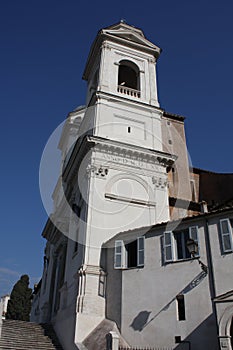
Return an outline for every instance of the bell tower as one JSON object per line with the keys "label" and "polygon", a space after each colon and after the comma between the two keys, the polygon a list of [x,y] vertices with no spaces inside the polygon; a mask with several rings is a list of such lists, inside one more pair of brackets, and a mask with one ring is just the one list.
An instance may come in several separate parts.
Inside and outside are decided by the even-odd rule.
{"label": "bell tower", "polygon": [[88,58],[83,77],[88,83],[87,105],[95,91],[109,93],[113,94],[117,96],[127,98],[154,106],[159,107],[157,95],[156,70],[156,62],[160,54],[160,48],[153,44],[145,38],[142,30],[131,26],[123,22],[117,24],[101,30],[98,34],[96,39],[93,44]]}
{"label": "bell tower", "polygon": [[160,124],[161,112],[159,106],[157,90],[156,67],[156,63],[160,53],[160,48],[148,41],[141,30],[128,25],[124,21],[100,31],[97,36],[91,48],[83,76],[83,79],[87,80],[87,106],[99,105],[98,110],[93,121],[94,135],[102,137],[132,143],[151,149],[162,150],[161,139],[161,128]]}
{"label": "bell tower", "polygon": [[83,249],[78,251],[82,263],[79,267],[79,284],[77,300],[77,307],[75,341],[80,347],[86,337],[105,318],[105,294],[100,295],[100,282],[104,277],[101,264],[101,245],[119,232],[150,225],[169,220],[169,210],[166,168],[172,165],[176,157],[163,151],[161,125],[162,111],[159,106],[157,91],[156,72],[156,63],[160,53],[160,48],[147,40],[141,30],[122,22],[107,28],[100,30],[91,48],[83,76],[87,83],[86,109],[79,130],[79,137],[66,164],[63,175],[63,181],[67,189],[68,197],[72,198],[74,206],[79,214],[79,240],[83,245]]}

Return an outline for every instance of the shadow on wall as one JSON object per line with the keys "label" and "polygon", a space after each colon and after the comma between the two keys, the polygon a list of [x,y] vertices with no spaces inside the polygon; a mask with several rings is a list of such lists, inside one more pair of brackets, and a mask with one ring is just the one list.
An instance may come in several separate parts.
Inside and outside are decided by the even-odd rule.
{"label": "shadow on wall", "polygon": [[[214,314],[212,314],[207,318],[191,333],[186,338],[182,338],[179,334],[174,334],[172,341],[170,338],[169,343],[173,342],[175,345],[176,340],[180,340],[180,343],[172,347],[173,350],[219,350],[218,342],[218,338],[215,320]],[[150,313],[146,311],[141,311],[138,315],[134,320],[131,326],[136,332],[136,330],[140,331],[144,328],[150,314]],[[164,344],[162,348],[161,346],[157,349],[167,349],[167,344]],[[152,345],[157,350],[156,343]]]}
{"label": "shadow on wall", "polygon": [[134,319],[130,326],[131,327],[136,331],[137,331],[141,332],[147,323],[148,321],[149,315],[150,317],[151,312],[145,311],[141,311]]}
{"label": "shadow on wall", "polygon": [[[174,350],[219,350],[217,330],[215,319],[214,315],[212,314],[202,322],[193,332],[189,334],[189,336],[183,339],[181,338],[182,342],[175,347],[174,346]],[[179,338],[179,334],[175,335],[174,336],[174,342],[175,340],[175,336]]]}
{"label": "shadow on wall", "polygon": [[[139,312],[139,313],[133,320],[130,326],[135,330],[133,331],[138,331],[140,332],[150,323],[156,318],[158,317],[161,312],[166,311],[175,300],[176,300],[176,296],[168,302],[159,312],[154,315],[149,319],[151,312],[146,310]],[[180,291],[176,294],[186,294],[199,285],[204,279],[207,275],[207,274],[203,271],[197,275],[191,282]]]}

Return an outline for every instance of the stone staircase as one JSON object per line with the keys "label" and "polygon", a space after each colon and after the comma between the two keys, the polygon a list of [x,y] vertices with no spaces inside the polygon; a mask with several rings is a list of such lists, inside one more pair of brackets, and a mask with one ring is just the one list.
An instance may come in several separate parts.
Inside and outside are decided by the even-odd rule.
{"label": "stone staircase", "polygon": [[53,329],[51,325],[47,324],[38,324],[34,323],[15,320],[3,320],[2,328],[2,332],[0,340],[0,350],[26,350],[30,349],[37,350],[63,350]]}

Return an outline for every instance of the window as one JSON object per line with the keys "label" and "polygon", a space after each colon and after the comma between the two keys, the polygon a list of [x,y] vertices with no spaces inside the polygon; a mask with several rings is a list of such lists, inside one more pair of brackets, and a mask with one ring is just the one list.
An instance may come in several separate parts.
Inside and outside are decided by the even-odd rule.
{"label": "window", "polygon": [[114,268],[117,269],[126,268],[143,267],[144,265],[144,237],[138,237],[137,239],[131,242],[126,243],[125,244],[123,240],[119,240],[115,241],[115,255]]}
{"label": "window", "polygon": [[172,170],[172,179],[173,185],[175,183],[176,179],[176,174],[175,169],[173,166],[171,170]]}
{"label": "window", "polygon": [[186,231],[180,232],[174,232],[175,246],[176,246],[177,254],[177,258],[178,260],[191,258],[191,255],[188,250],[186,244],[187,246],[187,241],[190,237],[189,236],[189,232],[187,229]]}
{"label": "window", "polygon": [[220,231],[222,244],[222,248],[224,253],[231,252],[233,251],[232,232],[232,228],[230,220],[227,218],[228,219],[224,219],[220,220]]}
{"label": "window", "polygon": [[74,249],[73,254],[77,253],[78,251],[78,247],[79,233],[79,228],[78,226],[76,233],[76,238],[74,244]]}
{"label": "window", "polygon": [[119,67],[118,78],[118,86],[124,86],[128,88],[136,90],[140,90],[139,85],[139,69],[137,65],[130,61],[124,60],[123,59],[120,63]]}
{"label": "window", "polygon": [[[168,262],[187,259],[191,258],[191,254],[188,252],[187,247],[187,240],[189,239],[193,239],[198,245],[198,227],[196,226],[192,226],[187,229],[179,231],[173,231],[175,232],[170,231],[164,232],[163,239],[163,248],[164,262]],[[199,255],[198,253],[197,256]]]}
{"label": "window", "polygon": [[176,298],[177,302],[177,306],[178,318],[179,321],[182,321],[186,319],[185,312],[185,306],[184,295],[182,294],[178,294]]}
{"label": "window", "polygon": [[85,219],[86,211],[85,203],[81,195],[80,194],[79,203],[79,204],[74,203],[72,206],[73,214],[74,212],[72,223],[72,227],[71,229],[73,233],[74,246],[73,251],[73,255],[76,255],[77,251],[78,253],[79,243],[81,243],[80,230],[80,228],[85,221],[87,220]]}
{"label": "window", "polygon": [[196,195],[195,188],[195,184],[194,180],[192,180],[190,181],[191,193],[191,199],[194,203],[196,200]]}

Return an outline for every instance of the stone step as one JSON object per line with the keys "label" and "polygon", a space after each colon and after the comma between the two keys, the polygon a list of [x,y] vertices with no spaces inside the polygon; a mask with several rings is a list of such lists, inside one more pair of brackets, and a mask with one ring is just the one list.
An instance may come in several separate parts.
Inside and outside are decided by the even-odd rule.
{"label": "stone step", "polygon": [[13,320],[4,320],[2,327],[2,333],[0,341],[0,350],[23,350],[27,349],[34,350],[63,350],[55,333],[52,326],[49,324],[38,324],[30,322],[21,321]]}

